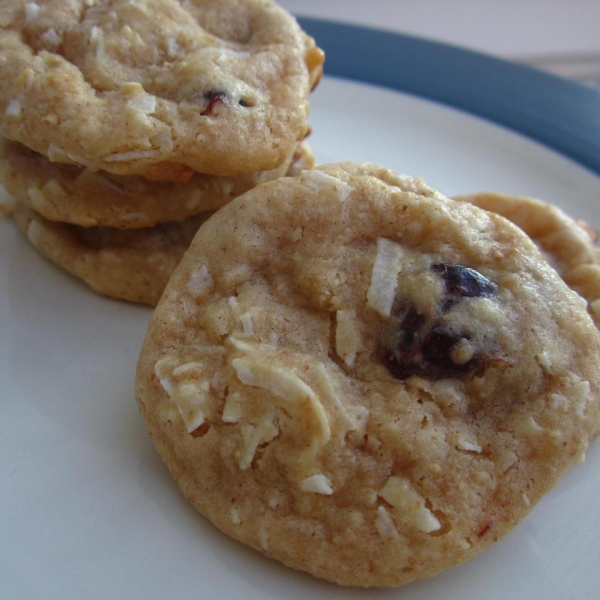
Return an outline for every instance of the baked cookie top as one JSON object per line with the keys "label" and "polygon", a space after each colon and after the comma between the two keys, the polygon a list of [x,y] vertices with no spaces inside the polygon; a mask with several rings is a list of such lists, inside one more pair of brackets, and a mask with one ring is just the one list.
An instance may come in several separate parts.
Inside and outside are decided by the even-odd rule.
{"label": "baked cookie top", "polygon": [[124,230],[106,227],[83,227],[50,221],[18,201],[13,207],[13,217],[21,231],[38,252],[61,268],[82,280],[95,291],[109,297],[155,306],[159,300],[172,273],[181,259],[201,224],[212,214],[204,213],[179,222],[163,223],[151,228]]}
{"label": "baked cookie top", "polygon": [[211,175],[228,176],[275,168],[283,162],[307,131],[308,93],[322,73],[323,54],[289,14],[270,0],[93,0],[49,0],[41,3],[16,1],[0,2],[0,76],[7,84],[0,88],[0,132],[8,138],[16,140],[55,161],[76,164],[121,175],[141,174],[153,180],[186,180],[193,170]]}
{"label": "baked cookie top", "polygon": [[528,237],[510,222],[467,203],[451,201],[421,182],[372,165],[341,163],[260,185],[227,205],[205,223],[171,279],[151,321],[138,365],[137,400],[152,438],[182,490],[196,508],[229,535],[293,567],[345,585],[390,586],[429,576],[474,556],[513,527],[570,466],[581,460],[600,419],[599,335],[580,297],[566,286]]}
{"label": "baked cookie top", "polygon": [[307,144],[302,141],[282,165],[272,170],[231,177],[219,177],[195,173],[188,182],[150,182],[140,176],[122,177],[75,166],[53,163],[44,156],[16,142],[0,139],[0,182],[20,202],[32,208],[49,220],[75,224],[86,227],[95,226],[117,227],[123,229],[150,227],[160,222],[180,221],[198,213],[219,208],[237,196],[258,184],[284,175],[297,164],[310,168],[314,166],[315,158]]}
{"label": "baked cookie top", "polygon": [[600,251],[596,245],[598,235],[587,224],[574,220],[557,207],[536,199],[493,192],[480,193],[457,196],[457,200],[470,202],[484,209],[503,216],[521,228],[538,246],[547,260],[557,271],[566,283],[586,300],[589,314],[600,329]]}

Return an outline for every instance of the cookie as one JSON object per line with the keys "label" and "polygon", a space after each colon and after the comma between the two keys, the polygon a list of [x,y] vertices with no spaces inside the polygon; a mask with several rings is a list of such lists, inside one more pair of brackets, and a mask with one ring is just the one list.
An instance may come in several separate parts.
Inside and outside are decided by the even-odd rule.
{"label": "cookie", "polygon": [[182,492],[196,508],[226,534],[290,566],[337,583],[358,586],[394,586],[430,576],[477,555],[516,525],[569,467],[579,462],[600,422],[600,336],[577,294],[568,288],[523,232],[505,219],[464,202],[451,201],[421,182],[375,166],[341,163],[259,185],[218,211],[202,228],[171,279],[152,318],[138,364],[135,397],[151,437]]}
{"label": "cookie", "polygon": [[15,199],[33,209],[47,219],[84,226],[97,226],[127,228],[151,227],[161,222],[180,221],[200,212],[216,210],[242,193],[262,182],[285,175],[294,162],[305,169],[314,166],[315,158],[305,142],[297,145],[295,152],[280,166],[275,169],[234,177],[220,177],[196,174],[186,183],[174,182],[150,182],[141,176],[125,178],[74,166],[52,163],[45,157],[16,142],[1,140],[0,145],[0,181]]}
{"label": "cookie", "polygon": [[19,228],[33,246],[45,257],[63,269],[81,279],[95,291],[106,296],[143,304],[156,305],[170,277],[200,226],[213,213],[205,213],[189,218],[183,222],[165,223],[151,228],[120,230],[115,228],[95,227],[86,228],[74,225],[52,222],[21,203],[16,203],[13,209],[13,216]]}
{"label": "cookie", "polygon": [[194,171],[220,176],[232,176],[276,168],[284,162],[307,131],[308,94],[322,73],[323,54],[288,13],[269,0],[141,0],[134,2],[127,0],[48,0],[42,3],[13,1],[0,3],[0,77],[11,84],[0,87],[0,133],[58,162],[70,163],[119,175],[143,175],[151,180],[186,181]]}
{"label": "cookie", "polygon": [[457,200],[466,201],[505,217],[518,226],[533,239],[551,265],[555,268],[566,283],[586,300],[589,312],[596,325],[600,328],[600,249],[596,246],[597,234],[584,223],[575,221],[561,210],[554,206],[536,199],[488,192],[459,196]]}

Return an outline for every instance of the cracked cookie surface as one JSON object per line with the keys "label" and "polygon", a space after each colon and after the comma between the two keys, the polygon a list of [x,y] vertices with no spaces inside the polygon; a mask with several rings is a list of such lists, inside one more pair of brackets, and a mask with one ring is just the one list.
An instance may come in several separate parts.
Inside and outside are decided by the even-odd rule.
{"label": "cracked cookie surface", "polygon": [[449,200],[420,181],[371,165],[340,163],[260,185],[218,211],[202,228],[173,276],[152,318],[138,365],[136,397],[151,437],[184,494],[195,507],[227,534],[288,565],[341,584],[361,586],[392,586],[431,576],[482,551],[518,523],[569,467],[581,460],[600,419],[599,334],[578,295],[568,288],[526,235],[508,221],[469,204]]}
{"label": "cracked cookie surface", "polygon": [[278,167],[307,132],[308,94],[322,73],[323,54],[288,13],[269,0],[135,0],[49,0],[42,3],[13,1],[0,4],[0,77],[11,84],[0,87],[0,127],[2,134],[23,144],[57,162],[71,163],[120,175],[141,175],[154,180],[187,180],[193,171],[227,177]]}
{"label": "cracked cookie surface", "polygon": [[305,141],[297,146],[294,153],[279,168],[235,177],[218,177],[195,173],[188,182],[150,182],[141,176],[125,178],[74,166],[53,163],[41,154],[33,152],[21,144],[3,139],[0,143],[0,181],[15,199],[33,209],[46,219],[88,227],[93,226],[116,227],[122,229],[151,227],[161,222],[180,221],[202,212],[216,210],[242,193],[262,182],[283,176],[298,165],[308,168],[314,166],[315,158]]}

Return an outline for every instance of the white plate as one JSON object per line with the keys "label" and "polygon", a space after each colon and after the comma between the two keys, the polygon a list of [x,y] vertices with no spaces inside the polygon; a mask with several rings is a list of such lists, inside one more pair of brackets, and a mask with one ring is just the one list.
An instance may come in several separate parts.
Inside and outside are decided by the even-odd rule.
{"label": "white plate", "polygon": [[[226,538],[190,507],[177,490],[145,432],[134,401],[134,374],[137,357],[151,310],[102,298],[40,257],[17,232],[11,221],[1,220],[0,229],[0,598],[86,599],[243,598],[247,600],[326,598],[479,599],[597,600],[600,588],[600,443],[593,444],[584,464],[572,470],[515,530],[479,558],[428,581],[412,584],[400,590],[347,590],[291,570]],[[311,121],[314,129],[311,144],[321,162],[353,159],[380,163],[405,173],[419,176],[448,195],[489,189],[535,196],[555,203],[600,228],[597,204],[600,197],[600,178],[554,151],[479,118],[409,95],[334,78],[325,78],[314,96]]]}

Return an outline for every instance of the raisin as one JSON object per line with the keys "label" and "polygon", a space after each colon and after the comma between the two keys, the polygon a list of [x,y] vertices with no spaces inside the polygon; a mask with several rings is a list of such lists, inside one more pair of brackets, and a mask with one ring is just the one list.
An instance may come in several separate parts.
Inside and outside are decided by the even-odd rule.
{"label": "raisin", "polygon": [[426,336],[421,347],[421,351],[423,358],[423,363],[428,366],[428,379],[438,379],[455,376],[459,374],[467,374],[472,372],[478,368],[479,362],[477,358],[473,358],[467,362],[462,364],[455,363],[452,357],[452,350],[462,339],[468,339],[468,335],[457,336],[447,332],[438,327],[433,327]]}
{"label": "raisin", "polygon": [[487,298],[497,293],[498,285],[474,269],[460,265],[439,263],[430,266],[432,271],[442,274],[444,279],[446,296],[431,314],[422,314],[414,306],[396,305],[394,312],[396,324],[383,346],[385,364],[392,375],[399,379],[405,379],[415,374],[429,380],[437,380],[442,378],[471,376],[485,366],[485,353],[480,349],[472,355],[467,354],[465,362],[460,362],[454,351],[460,342],[472,338],[467,331],[456,332],[447,326],[452,319],[447,313],[459,303],[471,298]]}
{"label": "raisin", "polygon": [[444,277],[447,293],[455,298],[468,297],[472,298],[479,297],[489,297],[495,294],[499,288],[494,282],[487,278],[477,271],[471,268],[453,264],[440,264],[431,265],[432,270],[438,273],[442,273]]}
{"label": "raisin", "polygon": [[212,90],[204,93],[204,98],[207,102],[207,106],[201,113],[202,116],[206,116],[211,115],[216,107],[225,103],[227,99],[227,95],[225,92],[217,90]]}
{"label": "raisin", "polygon": [[418,375],[429,380],[434,380],[471,374],[479,368],[480,361],[476,356],[464,364],[458,364],[452,360],[452,350],[462,339],[468,339],[467,335],[455,335],[447,331],[440,325],[431,325],[423,315],[411,307],[407,312],[400,324],[400,330],[395,341],[386,348],[384,358],[388,369],[393,376],[402,380],[414,375]]}

